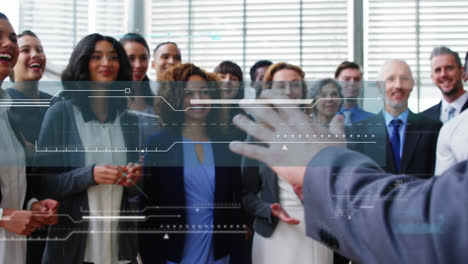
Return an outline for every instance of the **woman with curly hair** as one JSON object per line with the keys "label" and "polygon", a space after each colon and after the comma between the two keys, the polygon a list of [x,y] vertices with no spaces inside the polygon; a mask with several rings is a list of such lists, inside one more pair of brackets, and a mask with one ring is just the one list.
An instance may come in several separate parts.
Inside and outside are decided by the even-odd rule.
{"label": "woman with curly hair", "polygon": [[227,116],[224,108],[214,108],[207,104],[202,104],[192,100],[221,99],[220,81],[214,74],[210,74],[192,64],[188,63],[172,67],[163,74],[158,94],[163,99],[156,100],[155,108],[161,119],[163,130],[152,135],[147,144],[144,166],[144,175],[143,184],[147,199],[142,198],[142,208],[149,219],[142,224],[142,231],[155,231],[155,233],[144,233],[140,235],[140,252],[144,263],[213,263],[219,264],[228,263],[233,246],[237,246],[236,240],[243,236],[235,233],[242,233],[240,203],[240,180],[239,157],[230,152],[224,137],[226,133]]}
{"label": "woman with curly hair", "polygon": [[[253,228],[255,232],[252,252],[252,263],[256,264],[263,263],[333,263],[333,252],[305,235],[304,209],[301,202],[301,190],[292,186],[274,173],[267,165],[257,163],[246,158],[243,163],[242,179],[243,191],[243,204],[246,211],[255,217]],[[304,99],[307,95],[307,89],[304,73],[300,67],[282,62],[269,66],[263,80],[263,89],[271,89],[290,99]],[[284,245],[294,245],[289,247]]]}
{"label": "woman with curly hair", "polygon": [[132,80],[131,67],[124,49],[113,37],[92,34],[83,38],[74,48],[67,66],[62,74],[62,82],[64,86],[64,96],[67,100],[56,103],[47,111],[38,140],[35,164],[39,173],[45,175],[42,180],[41,191],[56,198],[61,202],[59,223],[56,228],[49,229],[49,237],[55,238],[47,241],[42,263],[136,263],[137,252],[137,236],[129,231],[134,231],[137,226],[135,222],[111,220],[122,216],[132,209],[137,209],[136,204],[131,202],[131,194],[136,182],[141,175],[141,166],[134,166],[133,162],[138,161],[138,153],[130,151],[138,147],[138,121],[136,116],[128,112],[124,89]]}

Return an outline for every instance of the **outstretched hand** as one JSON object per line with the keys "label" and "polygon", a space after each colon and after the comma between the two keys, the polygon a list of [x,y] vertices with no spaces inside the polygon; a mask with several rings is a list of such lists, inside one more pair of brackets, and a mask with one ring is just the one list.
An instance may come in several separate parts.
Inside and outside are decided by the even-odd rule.
{"label": "outstretched hand", "polygon": [[[267,147],[256,144],[251,144],[235,141],[230,143],[230,149],[236,153],[265,163],[272,168],[275,173],[286,180],[290,183],[301,187],[307,164],[323,149],[330,146],[338,146],[345,147],[345,138],[343,134],[344,118],[340,115],[335,116],[331,123],[329,129],[311,120],[308,115],[301,111],[300,107],[294,108],[283,108],[278,104],[274,104],[274,108],[265,104],[261,107],[256,106],[255,108],[249,107],[240,103],[244,110],[253,116],[257,122],[255,122],[243,115],[239,114],[233,118],[233,122],[241,129],[261,142],[265,143]],[[288,99],[270,90],[265,90],[260,97],[263,99]]]}
{"label": "outstretched hand", "polygon": [[270,206],[271,210],[273,216],[290,225],[296,225],[300,223],[299,219],[291,218],[289,215],[281,206],[280,204],[276,203],[275,203]]}

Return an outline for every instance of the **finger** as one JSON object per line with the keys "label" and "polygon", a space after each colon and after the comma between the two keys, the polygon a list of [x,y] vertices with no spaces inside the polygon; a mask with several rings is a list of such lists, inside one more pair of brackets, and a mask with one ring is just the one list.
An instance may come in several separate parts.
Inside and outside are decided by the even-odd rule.
{"label": "finger", "polygon": [[46,211],[47,209],[47,208],[44,203],[43,204],[40,200],[39,202],[34,202],[31,207],[31,211],[37,212],[42,211]]}
{"label": "finger", "polygon": [[280,209],[280,211],[278,215],[278,218],[283,221],[287,223],[292,225],[299,224],[299,220],[294,218],[291,218],[287,212],[283,209]]}
{"label": "finger", "polygon": [[266,164],[269,164],[269,156],[268,149],[265,147],[246,143],[237,141],[234,141],[230,143],[229,147],[231,151],[237,154],[244,156],[248,158],[257,160],[262,162]]}
{"label": "finger", "polygon": [[287,222],[286,220],[285,222],[288,224],[292,225],[296,225],[300,223],[301,222],[297,219],[292,218],[288,218]]}
{"label": "finger", "polygon": [[271,130],[264,126],[258,124],[241,114],[237,114],[233,119],[233,123],[248,134],[261,141],[267,141],[265,142],[271,141],[274,137],[275,133]]}
{"label": "finger", "polygon": [[104,174],[106,178],[111,179],[114,181],[119,178],[123,177],[124,176],[124,172],[123,172],[116,167],[112,168],[106,168],[103,172],[103,176]]}
{"label": "finger", "polygon": [[[272,103],[274,104],[273,105],[276,109],[279,115],[280,116],[286,118],[286,120],[301,123],[310,122],[310,118],[305,114],[303,112],[299,107],[290,107],[294,105],[291,105],[287,107],[286,107],[282,104],[277,101]],[[272,90],[266,90],[261,93],[260,98],[263,99],[289,99],[289,98],[280,94],[279,93]]]}
{"label": "finger", "polygon": [[41,201],[40,201],[42,205],[46,206],[45,207],[49,209],[56,208],[60,205],[59,204],[58,201],[51,199],[45,199]]}
{"label": "finger", "polygon": [[120,171],[125,173],[128,172],[129,168],[128,165],[126,166],[120,166],[118,167]]}
{"label": "finger", "polygon": [[35,216],[37,217],[32,217],[30,222],[28,226],[36,228],[41,228],[45,225],[43,223],[45,220],[39,218],[43,218],[40,216]]}
{"label": "finger", "polygon": [[41,228],[37,225],[41,224],[39,225],[47,225],[48,223],[48,219],[45,217],[39,216],[37,216],[34,218],[37,223],[31,226],[33,226],[39,228]]}
{"label": "finger", "polygon": [[336,115],[331,121],[329,125],[329,130],[334,134],[339,135],[344,134],[344,116],[342,115]]}
{"label": "finger", "polygon": [[[281,119],[277,111],[276,111],[269,105],[252,106],[251,104],[245,105],[244,106],[241,102],[240,106],[248,113],[255,117],[256,122],[264,123],[271,128],[276,130],[280,128],[274,126],[285,122],[281,120]],[[251,121],[250,119],[247,120]]]}

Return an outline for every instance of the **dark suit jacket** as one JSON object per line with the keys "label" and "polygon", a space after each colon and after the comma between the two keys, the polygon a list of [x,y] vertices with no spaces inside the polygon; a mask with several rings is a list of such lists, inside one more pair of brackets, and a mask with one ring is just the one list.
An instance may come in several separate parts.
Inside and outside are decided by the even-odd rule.
{"label": "dark suit jacket", "polygon": [[[433,177],[429,179],[421,179],[404,175],[395,175],[384,172],[374,161],[358,153],[335,147],[329,147],[318,153],[310,162],[304,178],[303,188],[306,228],[307,235],[312,238],[325,244],[359,263],[409,263],[465,263],[468,258],[468,206],[468,162],[464,161],[449,169],[439,177]],[[405,188],[394,188],[390,192],[388,187],[398,181],[408,182]],[[350,218],[341,214],[346,209]],[[341,193],[346,193],[346,196],[336,197]],[[368,199],[369,195],[378,197]]]}
{"label": "dark suit jacket", "polygon": [[[279,191],[277,175],[268,167],[264,164],[260,164],[257,166],[253,166],[253,164],[249,164],[242,168],[242,201],[244,209],[246,212],[255,217],[253,227],[255,232],[265,237],[270,237],[278,224],[278,219],[272,216],[270,206],[274,203],[279,203]],[[247,163],[251,160],[245,161]]]}
{"label": "dark suit jacket", "polygon": [[[41,198],[50,198],[58,200],[60,204],[59,211],[60,217],[57,225],[49,227],[49,237],[60,239],[55,240],[48,240],[42,261],[42,263],[71,263],[82,264],[85,256],[87,232],[78,232],[73,235],[73,231],[89,230],[89,221],[83,221],[83,216],[89,215],[89,206],[87,192],[88,188],[96,185],[93,176],[93,166],[85,166],[85,152],[49,152],[36,152],[33,171],[41,180],[39,192]],[[37,146],[40,150],[57,148],[61,150],[69,149],[83,149],[83,145],[78,131],[71,101],[67,100],[55,104],[48,109],[43,122]],[[119,221],[119,259],[136,261],[138,250],[136,233],[128,232],[137,229],[136,221]],[[136,149],[138,145],[138,120],[135,115],[125,112],[121,117],[120,129],[122,129],[125,145],[130,149]],[[129,195],[131,188],[125,187],[122,196],[121,215],[128,215],[130,210],[137,210],[137,205],[132,203]],[[138,161],[138,152],[127,152],[127,161]]]}
{"label": "dark suit jacket", "polygon": [[[147,150],[164,150],[160,152],[149,152],[145,155],[143,187],[144,192],[148,197],[141,197],[141,208],[148,219],[141,224],[141,231],[149,231],[156,230],[161,232],[139,234],[141,256],[144,263],[163,263],[167,260],[174,262],[181,262],[184,247],[186,226],[187,222],[186,217],[184,188],[183,147],[181,143],[174,144],[183,140],[179,131],[171,131],[167,129],[154,134],[148,139]],[[240,157],[230,151],[227,144],[212,143],[215,166],[215,198],[213,238],[215,260],[227,255],[238,243],[243,235],[230,233],[224,231],[244,231],[240,205]],[[180,217],[173,218],[157,217],[164,215],[180,215]],[[166,229],[169,239],[164,239]]]}
{"label": "dark suit jacket", "polygon": [[[439,102],[439,103],[433,106],[422,112],[420,113],[435,120],[440,120],[440,115],[442,102]],[[468,99],[463,106],[461,111],[463,111],[468,108]]]}
{"label": "dark suit jacket", "polygon": [[[400,165],[400,171],[398,171],[395,163],[390,139],[382,112],[356,125],[353,125],[349,132],[353,135],[354,142],[362,140],[363,135],[368,135],[367,140],[374,140],[376,144],[363,144],[361,143],[349,144],[350,148],[360,152],[374,159],[386,171],[390,173],[403,173],[412,175],[423,178],[432,177],[435,167],[435,158],[438,134],[442,124],[441,122],[433,120],[419,114],[415,114],[409,111],[408,119],[403,147],[403,152]],[[355,135],[361,135],[361,139],[357,139]],[[371,137],[372,133],[375,137]]]}

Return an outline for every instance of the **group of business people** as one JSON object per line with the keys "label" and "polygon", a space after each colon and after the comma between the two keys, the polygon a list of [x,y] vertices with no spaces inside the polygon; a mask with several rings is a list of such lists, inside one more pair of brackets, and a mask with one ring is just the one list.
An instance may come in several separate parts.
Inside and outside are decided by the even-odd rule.
{"label": "group of business people", "polygon": [[[60,101],[38,90],[38,83],[45,70],[46,58],[39,38],[29,30],[17,36],[3,13],[0,17],[1,48],[0,53],[2,80],[9,76],[15,81],[13,89],[1,90],[3,99],[13,104],[21,100],[54,102],[47,112],[20,107],[4,108],[2,142],[12,145],[2,147],[9,155],[2,158],[1,204],[2,238],[0,256],[4,262],[26,263],[25,241],[12,242],[12,234],[29,235],[35,230],[50,224],[44,243],[29,243],[28,262],[57,263],[169,263],[282,263],[290,261],[301,263],[332,263],[340,258],[334,250],[357,262],[409,262],[418,257],[430,260],[458,260],[462,253],[425,255],[416,248],[407,255],[401,245],[417,247],[412,241],[412,237],[398,234],[388,226],[388,213],[399,216],[403,207],[418,210],[412,217],[425,223],[443,215],[447,221],[457,221],[447,208],[437,213],[428,210],[444,201],[430,201],[445,191],[455,196],[460,187],[445,189],[456,184],[448,178],[456,176],[458,185],[466,182],[462,176],[441,175],[440,180],[418,180],[433,176],[435,163],[439,172],[466,158],[465,152],[453,138],[463,134],[463,116],[453,118],[466,108],[467,96],[463,88],[463,68],[456,53],[444,47],[434,49],[431,56],[432,78],[444,95],[441,103],[425,112],[429,117],[409,111],[407,102],[414,85],[411,69],[403,60],[389,60],[382,67],[379,88],[386,98],[384,108],[378,115],[365,111],[358,105],[362,90],[362,72],[358,64],[350,62],[339,64],[334,79],[323,79],[307,90],[304,71],[292,64],[260,61],[251,68],[251,84],[261,99],[315,99],[311,105],[299,105],[297,109],[244,108],[251,118],[242,117],[239,104],[222,107],[204,104],[203,100],[244,98],[243,75],[239,66],[229,61],[223,62],[210,73],[190,63],[182,64],[180,51],[176,43],[166,42],[155,47],[153,65],[157,73],[159,100],[154,97],[146,74],[149,64],[150,51],[145,39],[137,34],[127,34],[120,41],[97,34],[88,35],[77,44],[61,77],[64,89]],[[371,157],[374,161],[338,148],[325,148],[327,144],[347,146],[343,140],[319,144],[275,144],[280,135],[297,135],[322,135],[330,132],[348,140],[348,147]],[[427,239],[440,233],[425,233],[417,241],[437,251],[448,250],[447,245]],[[365,206],[370,201],[359,197],[375,198],[370,210],[360,210],[349,219],[336,218],[337,209],[348,211]],[[251,249],[243,236],[252,216],[255,233]],[[385,240],[372,244],[370,235],[382,234]],[[264,141],[270,145],[237,143],[247,137],[247,142]],[[436,152],[440,121],[448,123],[442,130]],[[426,193],[434,189],[436,194],[429,201]],[[372,135],[373,145],[363,139],[365,135]],[[445,225],[443,236],[454,234]],[[406,184],[406,192],[396,186],[402,182]],[[390,176],[386,173],[407,174],[412,176]],[[25,197],[37,197],[24,205]],[[358,232],[364,240],[354,240]],[[460,236],[455,236],[462,243],[467,242]],[[268,125],[257,126],[254,120]],[[457,173],[462,174],[464,170],[458,166]],[[345,174],[360,176],[352,179]],[[130,94],[122,95],[130,87]]]}
{"label": "group of business people", "polygon": [[[468,212],[463,204],[467,201],[467,162],[468,152],[465,147],[468,112],[463,112],[468,105],[468,95],[463,88],[463,80],[466,74],[457,53],[446,47],[438,47],[432,51],[430,61],[432,70],[431,77],[442,93],[442,99],[440,103],[419,114],[412,113],[408,108],[408,99],[415,83],[409,65],[401,60],[387,60],[381,68],[379,88],[385,96],[385,107],[380,113],[352,122],[350,116],[357,118],[364,112],[357,106],[351,111],[344,105],[340,113],[330,122],[329,131],[318,123],[311,123],[306,115],[297,109],[282,108],[280,104],[269,101],[275,107],[253,108],[243,105],[246,110],[258,123],[242,115],[234,117],[234,123],[261,142],[269,142],[265,145],[251,144],[243,142],[232,142],[230,148],[234,152],[262,162],[294,188],[300,189],[304,208],[307,235],[357,263],[412,263],[416,261],[427,263],[463,263],[468,256],[464,249],[468,244],[465,227]],[[261,99],[279,99],[280,95],[267,91],[262,94]],[[305,144],[298,135],[317,135],[310,144]],[[277,139],[277,135],[291,135],[289,144]],[[339,261],[349,261],[340,256]],[[288,127],[281,126],[288,121]],[[358,150],[360,154],[348,149]]]}

